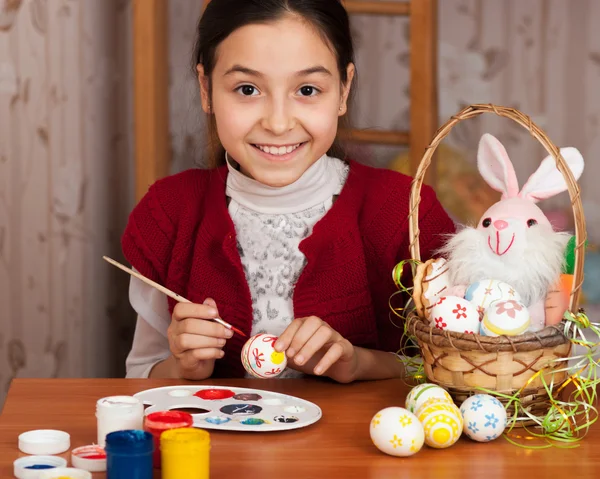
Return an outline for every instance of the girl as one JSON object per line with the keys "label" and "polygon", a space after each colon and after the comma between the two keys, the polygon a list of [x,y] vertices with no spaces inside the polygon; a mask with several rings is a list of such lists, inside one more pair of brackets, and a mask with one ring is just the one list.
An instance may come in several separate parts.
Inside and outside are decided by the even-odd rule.
{"label": "girl", "polygon": [[[345,115],[355,72],[353,49],[347,13],[339,0],[212,0],[200,20],[194,61],[200,86],[202,106],[216,135],[213,168],[189,170],[157,181],[133,211],[121,243],[127,260],[140,272],[194,302],[180,305],[134,278],[130,288],[130,302],[139,315],[132,349],[127,361],[128,377],[172,377],[199,380],[211,377],[244,376],[240,353],[246,339],[211,320],[220,317],[250,336],[264,331],[279,336],[275,348],[286,353],[289,367],[284,376],[307,374],[324,375],[340,382],[398,377],[403,367],[392,352],[398,350],[402,333],[389,319],[388,300],[395,288],[390,275],[395,264],[408,256],[408,208],[411,179],[396,172],[366,167],[344,158],[335,141],[339,120]],[[454,226],[430,188],[423,187],[420,208],[420,246],[424,258],[441,245],[442,234],[454,232]]]}

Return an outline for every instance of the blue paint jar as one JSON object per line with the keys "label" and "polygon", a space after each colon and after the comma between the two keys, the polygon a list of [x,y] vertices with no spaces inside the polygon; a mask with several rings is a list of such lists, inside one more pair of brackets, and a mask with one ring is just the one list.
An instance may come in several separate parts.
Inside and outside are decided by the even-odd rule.
{"label": "blue paint jar", "polygon": [[154,447],[153,440],[153,436],[148,432],[140,430],[126,430],[109,433],[106,437],[105,451],[107,456],[107,479],[152,479],[153,475],[153,464],[152,460]]}

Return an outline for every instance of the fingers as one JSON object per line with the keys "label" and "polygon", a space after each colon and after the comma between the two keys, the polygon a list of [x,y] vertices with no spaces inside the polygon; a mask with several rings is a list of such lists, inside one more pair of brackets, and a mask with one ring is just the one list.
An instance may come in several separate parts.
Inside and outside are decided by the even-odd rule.
{"label": "fingers", "polygon": [[233,333],[232,331],[218,323],[211,321],[193,318],[187,318],[174,323],[173,326],[175,334],[182,334],[186,333],[211,337],[216,338],[223,338],[227,339],[232,337]]}
{"label": "fingers", "polygon": [[311,324],[310,326],[305,323],[306,328],[301,328],[292,342],[292,348],[297,348],[298,352],[294,358],[294,362],[299,365],[302,365],[309,360],[326,345],[331,342],[336,333],[329,326],[324,323],[320,325]]}
{"label": "fingers", "polygon": [[198,366],[201,361],[213,360],[222,358],[224,354],[222,350],[214,348],[209,348],[205,349],[199,349],[186,351],[177,357],[180,366],[185,370],[192,370]]}
{"label": "fingers", "polygon": [[302,326],[304,322],[304,319],[296,319],[292,321],[292,322],[278,338],[274,346],[275,350],[279,352],[286,352],[286,356],[290,358],[296,353],[291,348],[290,350],[290,345],[295,336],[298,331]]}
{"label": "fingers", "polygon": [[186,333],[176,335],[172,338],[171,345],[171,350],[174,355],[179,355],[189,350],[221,348],[225,345],[226,340],[222,338],[210,337],[201,335]]}
{"label": "fingers", "polygon": [[[213,304],[177,303],[174,308],[172,318],[176,320],[182,320],[187,318],[208,319],[214,319],[218,317],[218,310],[214,301],[210,300]],[[204,302],[207,303],[209,299]]]}
{"label": "fingers", "polygon": [[334,342],[331,346],[315,367],[314,372],[315,375],[321,375],[327,372],[327,370],[344,356],[344,347],[342,342]]}

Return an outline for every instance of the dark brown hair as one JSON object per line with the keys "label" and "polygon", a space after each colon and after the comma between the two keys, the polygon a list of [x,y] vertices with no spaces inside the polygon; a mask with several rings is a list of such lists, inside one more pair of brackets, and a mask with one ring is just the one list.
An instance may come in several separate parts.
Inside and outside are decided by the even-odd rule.
{"label": "dark brown hair", "polygon": [[[343,84],[347,83],[347,66],[354,61],[354,49],[350,29],[348,14],[339,0],[212,0],[208,4],[198,23],[194,54],[192,61],[194,74],[199,63],[203,65],[205,75],[209,78],[209,95],[211,91],[211,75],[214,69],[217,46],[234,31],[246,25],[274,22],[289,14],[300,16],[316,28],[335,53],[340,77]],[[210,115],[208,123],[210,147],[209,166],[214,167],[224,163],[224,150],[217,136],[214,116]],[[329,155],[341,158],[345,158],[345,152],[337,139],[328,151]],[[348,112],[338,120],[338,127],[347,127]]]}

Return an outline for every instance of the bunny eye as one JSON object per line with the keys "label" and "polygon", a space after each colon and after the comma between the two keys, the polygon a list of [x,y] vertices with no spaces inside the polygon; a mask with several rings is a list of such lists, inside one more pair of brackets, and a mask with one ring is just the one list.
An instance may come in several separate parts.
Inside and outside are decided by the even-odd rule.
{"label": "bunny eye", "polygon": [[537,224],[537,221],[534,219],[529,219],[527,222],[528,227],[531,227]]}
{"label": "bunny eye", "polygon": [[486,228],[490,226],[492,222],[491,219],[492,218],[485,218],[482,222],[482,226]]}

